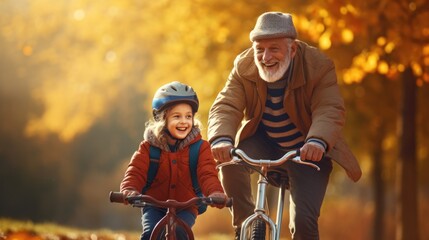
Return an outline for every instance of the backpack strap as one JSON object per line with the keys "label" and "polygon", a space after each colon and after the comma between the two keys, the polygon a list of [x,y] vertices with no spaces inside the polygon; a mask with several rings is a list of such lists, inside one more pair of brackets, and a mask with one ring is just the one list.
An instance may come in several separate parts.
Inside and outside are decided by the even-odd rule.
{"label": "backpack strap", "polygon": [[[202,197],[204,196],[202,193],[200,186],[198,182],[197,172],[197,168],[200,148],[203,141],[200,138],[200,140],[190,145],[189,156],[189,162],[191,177],[193,188],[195,193],[197,197]],[[198,207],[198,214],[201,214],[205,212],[207,208],[207,205],[201,203]]]}
{"label": "backpack strap", "polygon": [[192,182],[194,190],[198,196],[202,195],[201,193],[201,189],[198,183],[197,170],[197,169],[199,154],[200,147],[202,143],[202,142],[201,138],[200,140],[190,145],[189,160],[190,170]]}
{"label": "backpack strap", "polygon": [[142,191],[143,194],[147,191],[153,182],[157,174],[158,168],[159,168],[159,164],[161,152],[160,148],[152,146],[150,146],[149,158],[149,166],[147,175],[147,179],[146,184],[143,188]]}

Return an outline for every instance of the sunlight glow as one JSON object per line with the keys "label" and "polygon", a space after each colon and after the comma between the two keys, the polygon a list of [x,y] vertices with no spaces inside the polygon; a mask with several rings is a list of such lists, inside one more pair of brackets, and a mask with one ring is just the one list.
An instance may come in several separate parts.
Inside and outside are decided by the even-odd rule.
{"label": "sunlight glow", "polygon": [[114,62],[116,60],[117,56],[115,52],[113,51],[108,51],[105,55],[105,60],[108,62]]}
{"label": "sunlight glow", "polygon": [[392,42],[389,42],[385,47],[385,51],[386,53],[390,53],[394,50],[395,46],[396,45]]}
{"label": "sunlight glow", "polygon": [[229,29],[225,27],[220,27],[222,28],[219,28],[215,38],[218,43],[225,43],[230,33]]}
{"label": "sunlight glow", "polygon": [[351,4],[347,4],[346,7],[348,12],[349,12],[354,15],[358,15],[358,12],[356,8]]}
{"label": "sunlight glow", "polygon": [[324,18],[329,16],[329,14],[327,10],[322,8],[318,11],[319,15],[320,16]]}
{"label": "sunlight glow", "polygon": [[328,31],[323,34],[322,35],[319,40],[319,47],[324,50],[328,49],[330,48],[332,43],[331,42],[331,38],[330,40],[331,35],[332,34]]}
{"label": "sunlight glow", "polygon": [[28,123],[25,130],[26,136],[46,136],[52,133],[57,133],[62,141],[66,142],[71,141],[77,135],[86,131],[93,124],[95,120],[103,114],[107,105],[105,98],[109,94],[105,91],[95,92],[91,91],[92,85],[87,83],[77,83],[74,78],[65,80],[60,84],[53,84],[53,82],[47,83],[44,89],[40,89],[34,94],[39,98],[43,99],[46,109],[41,116],[33,117]]}
{"label": "sunlight glow", "polygon": [[299,24],[299,29],[308,30],[310,28],[311,24],[309,20],[305,17],[301,17],[297,16],[297,19],[295,24]]}
{"label": "sunlight glow", "polygon": [[319,33],[323,33],[321,32],[325,31],[325,25],[321,23],[317,23],[315,27],[315,31]]}
{"label": "sunlight glow", "polygon": [[421,76],[423,72],[422,67],[417,62],[413,62],[411,65],[412,68],[415,75],[417,76]]}
{"label": "sunlight glow", "polygon": [[347,84],[357,83],[361,82],[362,78],[366,75],[365,74],[361,69],[357,68],[353,68],[346,70],[343,75],[344,82]]}
{"label": "sunlight glow", "polygon": [[80,21],[84,19],[86,14],[85,15],[85,11],[81,9],[76,10],[73,14],[73,18],[78,21]]}
{"label": "sunlight glow", "polygon": [[389,70],[389,67],[387,63],[388,62],[382,61],[381,60],[378,66],[378,72],[383,75],[387,74]]}
{"label": "sunlight glow", "polygon": [[346,28],[347,29],[343,29],[341,33],[342,39],[344,43],[349,43],[353,41],[354,37],[354,35],[352,31],[351,30]]}
{"label": "sunlight glow", "polygon": [[22,52],[24,56],[29,56],[33,54],[33,48],[30,46],[27,45],[22,48]]}
{"label": "sunlight glow", "polygon": [[379,56],[377,53],[373,52],[367,56],[366,62],[363,66],[363,69],[367,72],[372,72],[376,69],[378,64]]}
{"label": "sunlight glow", "polygon": [[377,38],[377,44],[380,46],[384,46],[385,45],[387,41],[385,37],[381,37]]}

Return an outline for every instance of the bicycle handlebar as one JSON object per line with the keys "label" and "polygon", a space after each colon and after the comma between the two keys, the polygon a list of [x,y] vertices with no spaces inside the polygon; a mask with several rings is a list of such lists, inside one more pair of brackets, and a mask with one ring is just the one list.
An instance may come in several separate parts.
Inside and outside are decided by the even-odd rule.
{"label": "bicycle handlebar", "polygon": [[214,204],[223,205],[227,207],[232,207],[232,198],[228,198],[226,199],[222,198],[204,197],[196,197],[192,198],[187,201],[183,202],[175,201],[177,200],[170,199],[166,201],[161,201],[147,195],[140,195],[129,197],[124,197],[123,193],[119,192],[110,192],[109,196],[110,202],[120,203],[124,203],[126,201],[136,206],[144,206],[148,204],[152,204],[164,208],[172,208],[170,207],[179,208],[184,208],[188,207],[202,203],[208,205]]}
{"label": "bicycle handlebar", "polygon": [[109,194],[109,198],[110,202],[115,203],[124,203],[125,199],[123,193],[121,192],[115,192],[111,191]]}
{"label": "bicycle handlebar", "polygon": [[301,160],[299,156],[299,150],[290,151],[288,152],[280,158],[275,160],[261,159],[255,159],[251,158],[247,155],[245,153],[242,149],[232,148],[230,154],[234,157],[238,157],[238,159],[234,159],[229,162],[226,162],[219,165],[220,167],[223,166],[232,164],[236,164],[238,162],[242,160],[247,163],[253,166],[264,166],[268,167],[273,166],[278,166],[284,163],[289,160],[293,161],[299,164],[307,165],[314,168],[318,171],[320,171],[320,168],[315,164]]}

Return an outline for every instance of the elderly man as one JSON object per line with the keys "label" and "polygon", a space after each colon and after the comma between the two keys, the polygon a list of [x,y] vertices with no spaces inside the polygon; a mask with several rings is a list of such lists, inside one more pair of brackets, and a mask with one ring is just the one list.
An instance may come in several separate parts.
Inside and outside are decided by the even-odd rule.
{"label": "elderly man", "polygon": [[[246,152],[252,158],[277,159],[289,150],[300,149],[302,159],[313,162],[321,168],[320,173],[307,166],[291,163],[287,163],[277,169],[289,178],[290,204],[290,228],[292,239],[319,239],[318,220],[332,167],[331,159],[340,164],[353,181],[358,181],[362,174],[358,162],[343,139],[341,132],[345,122],[345,108],[339,89],[333,62],[320,51],[297,39],[297,34],[290,14],[275,12],[266,12],[259,17],[254,28],[250,33],[251,47],[237,56],[232,70],[223,89],[218,95],[210,110],[208,126],[208,136],[215,159],[221,163],[231,159],[229,152],[234,145]],[[239,238],[241,224],[254,210],[254,202],[252,198],[250,180],[251,169],[234,165],[221,169],[221,178],[223,186],[228,196],[233,197],[232,217],[237,239]]]}

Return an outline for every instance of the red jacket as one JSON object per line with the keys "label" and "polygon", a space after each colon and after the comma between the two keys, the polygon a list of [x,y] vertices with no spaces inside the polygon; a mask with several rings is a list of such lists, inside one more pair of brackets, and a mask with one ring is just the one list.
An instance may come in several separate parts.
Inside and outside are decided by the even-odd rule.
{"label": "red jacket", "polygon": [[[193,138],[188,140],[186,145],[179,145],[179,149],[175,152],[170,152],[169,150],[163,149],[161,153],[158,171],[154,180],[150,187],[145,194],[153,197],[159,200],[164,201],[168,199],[174,199],[178,201],[186,201],[196,196],[192,186],[192,183],[189,164],[189,145],[201,139],[201,135],[198,131]],[[124,176],[120,189],[122,191],[126,189],[133,189],[141,192],[146,183],[149,164],[149,155],[150,141],[145,140],[141,142],[138,150],[133,155]],[[197,170],[197,178],[203,194],[207,197],[214,192],[224,192],[218,177],[218,173],[215,167],[216,165],[211,151],[210,144],[204,140],[200,148]],[[193,207],[192,212],[197,215],[197,207]]]}

